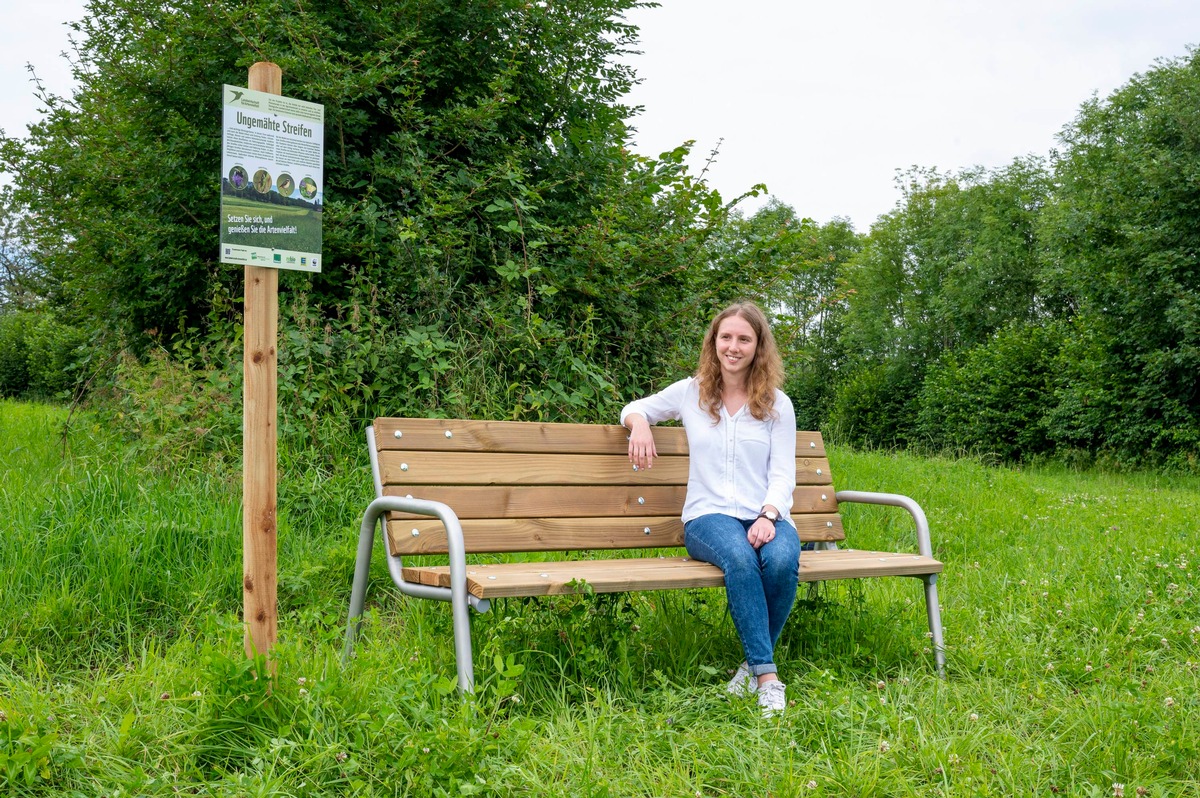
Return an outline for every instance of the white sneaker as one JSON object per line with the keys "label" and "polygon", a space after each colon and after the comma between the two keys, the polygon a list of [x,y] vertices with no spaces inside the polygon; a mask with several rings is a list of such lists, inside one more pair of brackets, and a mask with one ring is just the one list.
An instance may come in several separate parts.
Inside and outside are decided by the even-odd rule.
{"label": "white sneaker", "polygon": [[758,690],[757,678],[750,671],[747,663],[743,662],[739,666],[733,677],[727,685],[727,692],[732,695],[739,697],[754,693]]}
{"label": "white sneaker", "polygon": [[782,713],[786,707],[786,685],[777,679],[759,684],[757,692],[759,705],[762,709],[764,717],[771,717]]}

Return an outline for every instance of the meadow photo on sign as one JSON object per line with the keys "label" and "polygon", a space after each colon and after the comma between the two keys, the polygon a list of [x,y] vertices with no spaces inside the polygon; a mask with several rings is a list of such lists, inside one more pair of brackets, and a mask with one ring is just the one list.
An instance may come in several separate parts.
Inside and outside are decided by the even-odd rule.
{"label": "meadow photo on sign", "polygon": [[[224,86],[220,246],[222,263],[265,266],[314,272],[321,271],[323,183],[323,105],[227,85]],[[302,176],[298,185],[294,176]]]}

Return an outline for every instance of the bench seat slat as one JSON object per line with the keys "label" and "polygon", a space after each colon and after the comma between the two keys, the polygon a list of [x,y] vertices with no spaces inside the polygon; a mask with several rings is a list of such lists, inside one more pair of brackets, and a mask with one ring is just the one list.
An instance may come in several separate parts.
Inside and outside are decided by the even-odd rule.
{"label": "bench seat slat", "polygon": [[[477,451],[520,453],[627,454],[628,430],[618,425],[606,425],[442,419],[380,418],[374,424],[377,446],[380,451],[394,450]],[[660,455],[687,454],[686,436],[682,427],[655,427],[654,434],[656,448]],[[819,432],[797,432],[797,453],[809,457],[825,457],[824,445]]]}
{"label": "bench seat slat", "polygon": [[[723,576],[716,566],[680,556],[652,558],[467,565],[467,586],[470,593],[480,599],[550,595],[582,591],[582,581],[596,593],[698,587],[723,587]],[[804,552],[800,559],[800,583],[870,576],[924,576],[942,572],[942,562],[918,555],[848,550]],[[449,588],[449,566],[404,567],[406,580]]]}
{"label": "bench seat slat", "polygon": [[[683,546],[684,526],[678,517],[630,516],[626,517],[506,519],[467,519],[461,521],[467,551],[483,553],[678,547]],[[388,530],[392,555],[446,553],[448,544],[441,521],[423,518],[389,521]],[[810,514],[793,516],[800,539],[805,542],[826,542],[844,540],[841,517],[835,514]]]}
{"label": "bench seat slat", "polygon": [[[652,468],[636,470],[630,465],[627,455],[521,454],[474,452],[386,451],[378,456],[384,485],[445,485],[450,477],[455,484],[472,485],[687,485],[688,461],[686,455],[659,456]],[[822,458],[797,457],[796,480],[798,485],[831,485],[828,461]]]}
{"label": "bench seat slat", "polygon": [[[503,517],[507,518],[627,516],[647,516],[662,515],[678,517],[686,497],[686,486],[574,486],[568,489],[558,486],[387,486],[383,494],[390,496],[407,496],[444,503],[452,507],[460,519]],[[800,486],[793,493],[793,513],[835,513],[838,505],[831,489],[818,486]],[[422,518],[411,514],[391,513],[388,521]]]}

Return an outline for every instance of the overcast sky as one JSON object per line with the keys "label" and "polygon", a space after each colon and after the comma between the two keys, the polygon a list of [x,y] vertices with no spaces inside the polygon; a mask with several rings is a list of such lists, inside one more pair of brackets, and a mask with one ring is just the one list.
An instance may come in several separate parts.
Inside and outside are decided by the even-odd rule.
{"label": "overcast sky", "polygon": [[[629,100],[646,107],[636,124],[636,150],[652,156],[694,138],[693,168],[700,169],[708,152],[724,139],[709,181],[728,199],[761,182],[800,214],[824,222],[835,216],[849,217],[861,232],[896,203],[895,172],[913,165],[952,170],[978,165],[998,167],[1025,153],[1047,154],[1055,144],[1054,136],[1094,92],[1105,96],[1159,59],[1186,55],[1188,44],[1200,44],[1200,3],[1195,0],[843,0],[822,3],[779,0],[662,0],[662,8],[637,10],[629,19],[641,29],[643,55],[631,59],[643,80]],[[63,22],[81,17],[83,0],[0,0],[0,127],[13,137],[38,117],[25,65],[31,62],[49,87],[62,93],[70,88],[69,70],[58,54],[68,46]],[[752,211],[762,200],[743,206]]]}

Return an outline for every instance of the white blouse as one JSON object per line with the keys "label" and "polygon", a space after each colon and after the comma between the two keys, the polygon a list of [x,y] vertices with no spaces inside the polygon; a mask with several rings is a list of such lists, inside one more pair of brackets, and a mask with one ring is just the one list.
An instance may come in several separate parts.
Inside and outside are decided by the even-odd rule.
{"label": "white blouse", "polygon": [[641,414],[652,425],[668,420],[680,420],[685,428],[689,449],[689,476],[682,520],[686,522],[705,514],[720,513],[744,520],[755,518],[766,503],[774,506],[789,523],[795,485],[795,453],[796,425],[793,404],[782,391],[776,390],[774,406],[776,417],[758,421],[745,405],[731,416],[722,405],[717,423],[701,406],[698,383],[693,376],[674,383],[658,393],[631,402],[623,408],[620,417],[622,425],[631,413]]}

